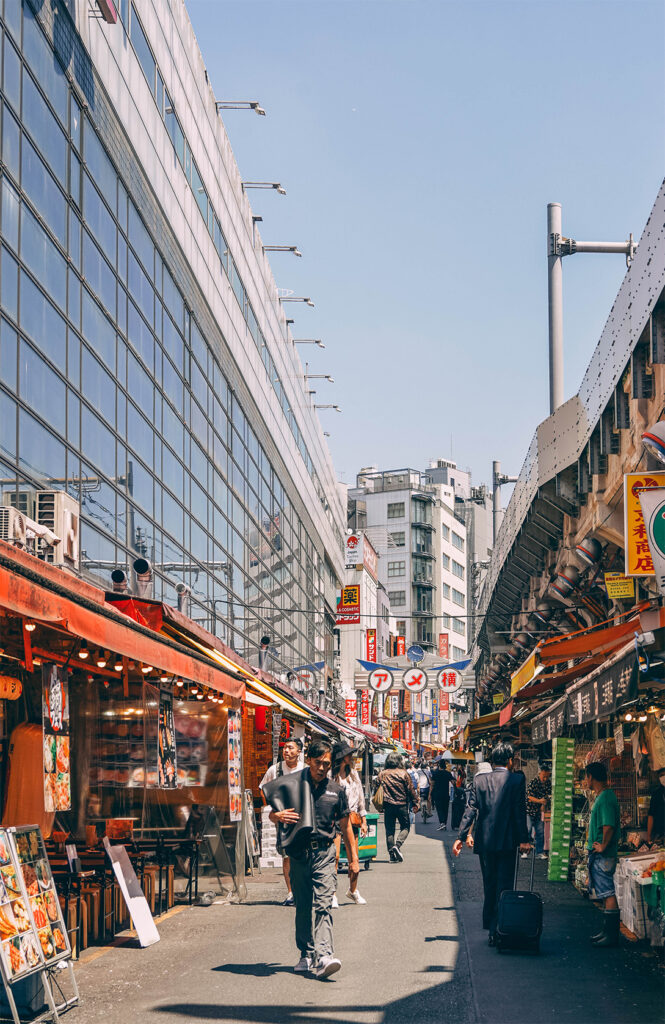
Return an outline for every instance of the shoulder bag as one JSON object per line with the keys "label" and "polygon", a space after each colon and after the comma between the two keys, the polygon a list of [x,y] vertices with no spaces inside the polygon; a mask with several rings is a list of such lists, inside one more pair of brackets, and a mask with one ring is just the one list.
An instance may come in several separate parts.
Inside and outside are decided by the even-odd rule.
{"label": "shoulder bag", "polygon": [[378,785],[372,797],[372,802],[376,810],[380,813],[384,810],[384,792],[381,780],[382,774],[381,772],[378,777]]}

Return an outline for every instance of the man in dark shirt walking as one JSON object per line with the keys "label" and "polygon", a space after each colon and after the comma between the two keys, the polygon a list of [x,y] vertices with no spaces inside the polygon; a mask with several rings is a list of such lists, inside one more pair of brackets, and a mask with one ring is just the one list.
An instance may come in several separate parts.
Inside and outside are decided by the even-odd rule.
{"label": "man in dark shirt walking", "polygon": [[453,776],[448,769],[447,762],[441,757],[434,767],[431,774],[432,778],[433,798],[439,820],[438,830],[446,830],[450,800],[450,788],[454,780]]}
{"label": "man in dark shirt walking", "polygon": [[[301,958],[294,968],[297,973],[313,972],[317,978],[325,979],[340,969],[341,961],[334,956],[331,907],[337,881],[334,838],[338,821],[347,851],[356,849],[344,788],[327,777],[332,763],[332,745],[327,739],[315,739],[310,743],[306,758],[307,766],[303,771],[286,777],[282,782],[302,805],[271,811],[269,818],[288,833],[282,841],[290,856],[290,876],[296,909],[295,922],[296,942]],[[274,806],[272,797],[279,779],[263,788],[266,799]],[[292,826],[311,818],[313,828],[300,831]],[[359,871],[359,865],[356,857],[349,866],[351,871]]]}

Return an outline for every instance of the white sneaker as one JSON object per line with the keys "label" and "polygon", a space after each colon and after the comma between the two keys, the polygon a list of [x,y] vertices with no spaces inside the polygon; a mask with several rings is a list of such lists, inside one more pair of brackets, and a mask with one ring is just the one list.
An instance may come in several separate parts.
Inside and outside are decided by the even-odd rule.
{"label": "white sneaker", "polygon": [[367,901],[360,895],[358,891],[352,892],[350,890],[346,892],[346,897],[351,900],[357,905],[366,905]]}
{"label": "white sneaker", "polygon": [[520,855],[520,859],[528,859],[528,855],[529,856],[527,853],[523,853],[521,854]]}
{"label": "white sneaker", "polygon": [[327,978],[341,969],[341,961],[333,957],[327,956],[321,958],[315,970],[315,974],[317,978]]}
{"label": "white sneaker", "polygon": [[548,855],[544,853],[538,854],[536,859],[543,860],[548,860]]}
{"label": "white sneaker", "polygon": [[302,956],[294,968],[294,973],[306,973],[312,970],[312,958],[308,956]]}
{"label": "white sneaker", "polygon": [[390,852],[396,861],[403,862],[404,857],[399,847],[396,845],[392,847]]}
{"label": "white sneaker", "polygon": [[338,902],[337,895],[335,892],[332,899],[331,909],[338,909],[339,905]]}

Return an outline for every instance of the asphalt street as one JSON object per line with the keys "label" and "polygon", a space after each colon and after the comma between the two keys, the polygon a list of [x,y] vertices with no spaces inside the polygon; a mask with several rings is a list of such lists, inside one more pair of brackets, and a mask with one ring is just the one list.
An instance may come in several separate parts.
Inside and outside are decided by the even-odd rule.
{"label": "asphalt street", "polygon": [[293,941],[293,911],[278,904],[284,889],[276,878],[249,884],[249,903],[186,909],[159,922],[160,943],[143,951],[132,944],[112,949],[76,967],[83,1005],[73,1010],[68,1023],[173,1024],[214,1021],[248,1024],[421,1024],[450,1020],[458,1024],[544,1024],[549,1021],[566,1024],[660,1024],[663,1016],[662,973],[653,957],[625,945],[619,950],[591,950],[587,938],[597,924],[597,913],[567,885],[550,886],[544,880],[544,864],[538,864],[537,888],[546,900],[542,955],[501,955],[486,946],[486,935],[480,928],[481,882],[476,858],[467,850],[457,862],[450,857],[451,836],[428,824],[407,840],[404,864],[390,864],[381,838],[377,863],[361,875],[360,889],[369,904],[358,907],[344,899],[346,876],[339,875],[339,910],[334,912],[336,952],[343,962],[342,971],[326,982],[292,973],[298,955]]}

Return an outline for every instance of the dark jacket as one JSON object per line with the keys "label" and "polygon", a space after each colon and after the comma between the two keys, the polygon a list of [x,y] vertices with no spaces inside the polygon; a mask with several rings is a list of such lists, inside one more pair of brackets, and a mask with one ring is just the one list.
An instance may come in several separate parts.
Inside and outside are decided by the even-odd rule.
{"label": "dark jacket", "polygon": [[519,844],[529,842],[526,815],[526,781],[523,772],[513,772],[494,769],[491,773],[480,775],[474,779],[474,785],[469,795],[469,801],[462,820],[458,837],[461,841],[465,840],[474,821],[474,852],[479,855],[485,852],[507,852],[515,849]]}
{"label": "dark jacket", "polygon": [[400,768],[382,770],[377,778],[377,785],[382,783],[384,795],[384,802],[395,805],[406,805],[410,803],[419,804],[419,797],[416,792],[408,772]]}

